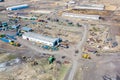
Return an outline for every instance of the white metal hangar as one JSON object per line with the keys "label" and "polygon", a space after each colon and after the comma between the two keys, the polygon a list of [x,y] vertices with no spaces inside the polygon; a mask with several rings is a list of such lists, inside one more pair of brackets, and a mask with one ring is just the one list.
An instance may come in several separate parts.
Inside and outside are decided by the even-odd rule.
{"label": "white metal hangar", "polygon": [[55,46],[59,44],[62,40],[61,38],[54,38],[42,35],[35,33],[31,32],[27,32],[23,34],[22,37],[23,39],[27,39],[28,40],[33,41],[44,44],[50,46]]}
{"label": "white metal hangar", "polygon": [[28,8],[30,6],[27,4],[22,4],[24,5],[20,5],[9,7],[7,7],[6,10],[12,10],[10,11],[14,10],[18,10]]}

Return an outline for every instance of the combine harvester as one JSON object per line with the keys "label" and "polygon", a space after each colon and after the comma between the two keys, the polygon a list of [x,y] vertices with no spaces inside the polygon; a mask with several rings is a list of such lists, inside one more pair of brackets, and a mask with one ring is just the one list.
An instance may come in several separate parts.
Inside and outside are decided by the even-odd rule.
{"label": "combine harvester", "polygon": [[84,54],[82,54],[82,58],[87,59],[91,59],[90,55],[86,53]]}

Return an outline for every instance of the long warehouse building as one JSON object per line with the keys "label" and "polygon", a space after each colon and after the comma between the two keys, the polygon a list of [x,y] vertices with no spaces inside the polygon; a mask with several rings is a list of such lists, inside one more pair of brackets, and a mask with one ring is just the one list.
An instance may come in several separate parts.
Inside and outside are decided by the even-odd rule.
{"label": "long warehouse building", "polygon": [[44,44],[50,46],[55,46],[59,44],[62,40],[61,38],[54,38],[42,35],[35,33],[31,32],[27,32],[23,34],[22,37],[24,39],[36,42]]}
{"label": "long warehouse building", "polygon": [[84,5],[79,5],[74,7],[73,9],[78,9],[78,10],[82,9],[86,9],[97,10],[104,10],[105,6],[102,4],[88,4]]}
{"label": "long warehouse building", "polygon": [[22,4],[24,5],[20,5],[9,7],[7,7],[6,10],[20,10],[21,9],[28,8],[30,6],[27,4]]}
{"label": "long warehouse building", "polygon": [[65,17],[70,17],[75,18],[84,19],[87,20],[85,19],[95,20],[99,20],[100,19],[100,15],[93,15],[81,14],[68,13],[63,13],[62,16]]}

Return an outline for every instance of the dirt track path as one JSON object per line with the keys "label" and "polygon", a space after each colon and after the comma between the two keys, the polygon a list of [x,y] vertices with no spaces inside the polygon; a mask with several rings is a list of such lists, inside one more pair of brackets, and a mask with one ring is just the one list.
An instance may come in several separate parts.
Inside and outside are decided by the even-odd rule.
{"label": "dirt track path", "polygon": [[83,45],[84,45],[85,42],[87,38],[88,28],[88,26],[86,25],[84,25],[84,30],[85,30],[83,34],[84,34],[82,40],[82,42],[81,40],[77,46],[77,48],[79,51],[78,55],[73,59],[73,64],[71,69],[69,73],[68,79],[66,80],[73,80],[78,67],[79,62],[78,61],[82,53],[82,49],[81,51]]}

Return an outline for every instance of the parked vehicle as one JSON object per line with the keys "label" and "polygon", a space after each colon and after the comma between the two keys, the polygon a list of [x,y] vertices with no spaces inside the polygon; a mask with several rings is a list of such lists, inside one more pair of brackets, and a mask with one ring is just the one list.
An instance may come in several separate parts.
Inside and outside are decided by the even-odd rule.
{"label": "parked vehicle", "polygon": [[51,48],[49,46],[45,45],[43,45],[42,48],[45,49],[49,50]]}
{"label": "parked vehicle", "polygon": [[8,43],[14,46],[20,47],[21,45],[22,44],[12,41]]}
{"label": "parked vehicle", "polygon": [[47,21],[39,19],[38,22],[43,22],[47,23]]}
{"label": "parked vehicle", "polygon": [[86,53],[84,54],[82,54],[82,58],[87,59],[91,59],[90,55]]}
{"label": "parked vehicle", "polygon": [[60,45],[60,47],[69,48],[69,44],[66,42],[61,42]]}

